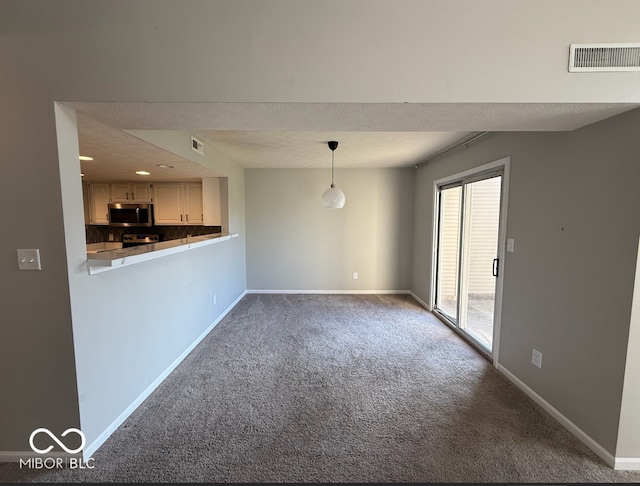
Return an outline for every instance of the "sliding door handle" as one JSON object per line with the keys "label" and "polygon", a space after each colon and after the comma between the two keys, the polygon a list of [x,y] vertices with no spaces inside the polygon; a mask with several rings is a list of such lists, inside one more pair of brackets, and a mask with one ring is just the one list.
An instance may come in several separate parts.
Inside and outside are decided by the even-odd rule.
{"label": "sliding door handle", "polygon": [[498,276],[499,263],[499,259],[497,258],[496,257],[493,261],[493,265],[492,272],[493,276],[496,277]]}

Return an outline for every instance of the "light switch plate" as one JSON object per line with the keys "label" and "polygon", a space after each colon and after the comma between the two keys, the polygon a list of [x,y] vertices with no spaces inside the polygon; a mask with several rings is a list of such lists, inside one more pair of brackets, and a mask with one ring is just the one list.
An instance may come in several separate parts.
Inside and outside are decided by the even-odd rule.
{"label": "light switch plate", "polygon": [[514,252],[514,248],[515,240],[512,238],[508,238],[507,241],[507,251],[510,252]]}
{"label": "light switch plate", "polygon": [[537,367],[541,369],[542,363],[542,352],[539,351],[534,348],[533,350],[532,348],[532,364]]}
{"label": "light switch plate", "polygon": [[18,266],[19,270],[41,270],[41,264],[40,260],[39,249],[18,249],[17,252]]}

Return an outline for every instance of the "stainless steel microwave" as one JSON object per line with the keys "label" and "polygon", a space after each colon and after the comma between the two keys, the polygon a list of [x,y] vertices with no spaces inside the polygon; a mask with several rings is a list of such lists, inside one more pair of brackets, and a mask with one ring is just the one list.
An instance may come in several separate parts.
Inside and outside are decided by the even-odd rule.
{"label": "stainless steel microwave", "polygon": [[153,217],[152,204],[128,203],[110,203],[108,206],[108,210],[109,226],[116,226],[125,227],[136,226],[152,226],[153,222]]}

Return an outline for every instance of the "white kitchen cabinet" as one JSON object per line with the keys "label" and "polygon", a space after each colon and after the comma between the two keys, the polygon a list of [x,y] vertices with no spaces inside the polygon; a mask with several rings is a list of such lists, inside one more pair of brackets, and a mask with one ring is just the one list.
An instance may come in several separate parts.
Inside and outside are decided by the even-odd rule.
{"label": "white kitchen cabinet", "polygon": [[88,183],[88,195],[89,217],[89,224],[94,225],[106,225],[109,223],[108,212],[108,205],[110,201],[110,184],[106,183]]}
{"label": "white kitchen cabinet", "polygon": [[183,188],[182,183],[156,183],[154,186],[154,225],[184,225],[183,206]]}
{"label": "white kitchen cabinet", "polygon": [[221,179],[217,177],[208,177],[203,179],[202,185],[203,205],[203,209],[204,219],[203,224],[207,226],[223,226],[222,217],[222,188]]}
{"label": "white kitchen cabinet", "polygon": [[111,202],[124,203],[149,203],[153,202],[153,191],[152,184],[148,183],[132,183],[125,182],[121,183],[111,183]]}
{"label": "white kitchen cabinet", "polygon": [[204,221],[203,212],[202,183],[198,182],[164,182],[154,184],[154,224],[159,225],[202,225]]}
{"label": "white kitchen cabinet", "polygon": [[202,183],[184,183],[184,204],[185,224],[190,225],[204,225],[203,202],[203,194]]}
{"label": "white kitchen cabinet", "polygon": [[153,185],[149,183],[133,183],[132,186],[132,190],[134,197],[134,202],[147,203],[153,203]]}

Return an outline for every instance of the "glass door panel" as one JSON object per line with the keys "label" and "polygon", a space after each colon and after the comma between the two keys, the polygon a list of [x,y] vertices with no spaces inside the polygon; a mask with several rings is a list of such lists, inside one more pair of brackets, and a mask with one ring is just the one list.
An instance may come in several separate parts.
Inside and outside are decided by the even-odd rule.
{"label": "glass door panel", "polygon": [[460,326],[490,352],[492,350],[493,338],[496,279],[498,269],[498,243],[501,191],[501,175],[469,183],[464,186],[464,196],[465,200],[463,230],[461,285],[461,312]]}
{"label": "glass door panel", "polygon": [[436,308],[454,323],[457,321],[458,311],[460,235],[462,187],[458,186],[440,190],[439,236],[438,253],[436,297]]}

